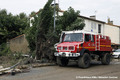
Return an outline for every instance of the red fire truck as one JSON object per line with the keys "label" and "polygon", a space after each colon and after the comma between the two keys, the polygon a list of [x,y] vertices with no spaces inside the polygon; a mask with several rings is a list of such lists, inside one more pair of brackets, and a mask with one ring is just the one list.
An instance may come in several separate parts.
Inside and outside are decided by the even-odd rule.
{"label": "red fire truck", "polygon": [[101,61],[102,64],[107,65],[111,62],[110,61],[111,55],[110,54],[112,50],[111,45],[111,41],[109,37],[107,36],[103,36],[103,35],[91,32],[83,31],[84,30],[79,30],[77,31],[63,31],[60,38],[60,42],[55,45],[56,51],[54,54],[56,57],[57,64],[60,66],[67,66],[68,62],[71,60],[77,61],[79,67],[84,68],[88,68],[90,65],[91,60],[97,60]]}

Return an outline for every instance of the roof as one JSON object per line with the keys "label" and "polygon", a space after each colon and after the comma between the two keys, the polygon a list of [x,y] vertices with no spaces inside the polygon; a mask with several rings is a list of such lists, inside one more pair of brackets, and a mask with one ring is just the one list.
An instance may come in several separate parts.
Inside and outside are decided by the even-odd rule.
{"label": "roof", "polygon": [[106,25],[110,25],[115,27],[119,27],[120,29],[120,26],[107,23],[106,24]]}
{"label": "roof", "polygon": [[120,46],[120,44],[112,43],[110,44],[113,45]]}
{"label": "roof", "polygon": [[115,27],[119,27],[120,29],[120,26],[112,24],[107,23],[103,21],[98,20],[87,17],[83,16],[80,15],[79,17],[90,20],[95,21],[108,25],[114,26]]}
{"label": "roof", "polygon": [[23,35],[20,35],[14,38],[10,39],[10,41],[18,38],[22,36],[25,36],[25,34],[21,34]]}
{"label": "roof", "polygon": [[105,24],[105,22],[103,21],[98,20],[87,17],[81,15],[77,16],[79,17],[90,20],[98,22]]}

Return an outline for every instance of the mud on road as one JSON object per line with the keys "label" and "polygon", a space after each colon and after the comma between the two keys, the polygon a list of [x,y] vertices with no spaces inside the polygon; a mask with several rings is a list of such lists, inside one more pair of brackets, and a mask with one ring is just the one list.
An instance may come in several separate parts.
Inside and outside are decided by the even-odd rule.
{"label": "mud on road", "polygon": [[26,73],[23,73],[17,74],[14,76],[8,75],[0,76],[0,80],[120,80],[120,60],[116,59],[114,60],[109,64],[111,65],[103,65],[99,62],[93,62],[91,63],[91,67],[87,69],[84,69],[78,68],[77,64],[75,62],[71,62],[67,67],[51,66],[45,67],[36,68],[32,68],[30,72]]}

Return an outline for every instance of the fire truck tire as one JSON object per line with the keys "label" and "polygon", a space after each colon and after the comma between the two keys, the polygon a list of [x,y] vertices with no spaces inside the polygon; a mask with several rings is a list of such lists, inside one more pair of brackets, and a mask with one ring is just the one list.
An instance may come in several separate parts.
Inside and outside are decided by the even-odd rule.
{"label": "fire truck tire", "polygon": [[102,58],[101,61],[103,65],[109,65],[110,63],[110,61],[111,57],[109,53],[105,53]]}
{"label": "fire truck tire", "polygon": [[79,56],[78,62],[78,66],[82,68],[88,68],[90,65],[90,55],[88,53],[84,53],[84,55],[80,57]]}
{"label": "fire truck tire", "polygon": [[57,64],[60,66],[67,66],[67,65],[69,61],[68,59],[64,58],[57,57]]}

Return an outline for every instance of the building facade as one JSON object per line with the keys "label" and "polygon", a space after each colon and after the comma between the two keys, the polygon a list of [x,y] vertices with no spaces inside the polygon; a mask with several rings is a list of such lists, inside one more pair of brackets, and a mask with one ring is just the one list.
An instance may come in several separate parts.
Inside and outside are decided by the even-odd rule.
{"label": "building facade", "polygon": [[105,35],[109,36],[111,39],[113,45],[116,44],[116,45],[120,45],[120,26],[115,25],[106,23],[104,29],[104,31]]}
{"label": "building facade", "polygon": [[104,30],[105,22],[97,20],[96,21],[96,17],[94,16],[90,16],[90,18],[83,16],[79,16],[79,18],[83,18],[85,22],[85,26],[83,30],[91,32],[99,33],[100,34],[104,34]]}
{"label": "building facade", "polygon": [[95,16],[86,17],[84,16],[79,16],[79,18],[83,18],[85,22],[85,26],[83,30],[91,32],[93,32],[108,36],[111,38],[112,45],[120,45],[120,26],[114,25],[113,26],[113,21],[109,21],[108,19],[108,23],[98,20],[97,21]]}

